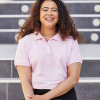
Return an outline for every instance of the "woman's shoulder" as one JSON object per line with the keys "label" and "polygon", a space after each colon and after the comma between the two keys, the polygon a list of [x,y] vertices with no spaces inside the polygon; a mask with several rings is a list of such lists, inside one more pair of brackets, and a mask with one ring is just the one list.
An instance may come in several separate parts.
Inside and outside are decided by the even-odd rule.
{"label": "woman's shoulder", "polygon": [[32,33],[30,34],[29,34],[20,39],[19,42],[26,42],[30,40],[30,37],[32,37]]}
{"label": "woman's shoulder", "polygon": [[69,36],[65,39],[71,42],[73,42],[74,41],[73,36]]}
{"label": "woman's shoulder", "polygon": [[30,36],[31,35],[33,34],[29,34],[25,36],[19,40],[18,45],[19,47],[23,47],[27,49],[27,52],[31,47],[32,42]]}
{"label": "woman's shoulder", "polygon": [[74,40],[73,36],[68,36],[68,39],[74,42],[75,41],[77,41],[77,39]]}
{"label": "woman's shoulder", "polygon": [[66,42],[69,46],[70,43],[70,46],[74,44],[74,43],[78,43],[77,39],[74,40],[73,36],[69,36],[66,38]]}
{"label": "woman's shoulder", "polygon": [[73,39],[73,36],[68,36],[68,39]]}

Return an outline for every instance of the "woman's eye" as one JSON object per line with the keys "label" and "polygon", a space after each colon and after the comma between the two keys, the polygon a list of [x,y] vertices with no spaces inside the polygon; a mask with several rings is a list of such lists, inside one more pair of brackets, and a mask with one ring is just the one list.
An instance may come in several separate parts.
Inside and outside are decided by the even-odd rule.
{"label": "woman's eye", "polygon": [[[58,10],[51,10],[55,12]],[[49,11],[47,10],[42,10],[45,11]]]}
{"label": "woman's eye", "polygon": [[48,10],[44,10],[42,11],[46,11]]}
{"label": "woman's eye", "polygon": [[56,12],[58,10],[51,10]]}

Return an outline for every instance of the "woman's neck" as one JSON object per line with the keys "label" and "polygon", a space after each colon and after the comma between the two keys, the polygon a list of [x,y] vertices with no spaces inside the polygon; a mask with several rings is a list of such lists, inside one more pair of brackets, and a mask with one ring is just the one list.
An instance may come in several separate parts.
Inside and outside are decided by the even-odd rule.
{"label": "woman's neck", "polygon": [[51,28],[53,29],[41,27],[41,31],[40,32],[42,36],[47,37],[51,37],[55,35],[56,33],[56,28]]}

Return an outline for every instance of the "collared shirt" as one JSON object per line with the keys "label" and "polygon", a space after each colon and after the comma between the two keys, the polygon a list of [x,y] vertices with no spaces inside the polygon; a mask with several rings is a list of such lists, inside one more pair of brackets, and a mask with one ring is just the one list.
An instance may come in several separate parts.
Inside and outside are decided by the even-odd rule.
{"label": "collared shirt", "polygon": [[16,69],[18,65],[22,65],[24,66],[31,67],[32,71],[31,73],[32,75],[32,84],[33,88],[40,89],[52,89],[58,85],[61,82],[67,78],[67,69],[69,65],[76,62],[80,62],[82,65],[82,59],[80,50],[79,46],[78,41],[73,39],[72,36],[70,36],[64,41],[63,42],[60,36],[60,33],[58,33],[48,40],[48,43],[40,33],[37,35],[34,33],[27,35],[20,40],[17,47],[14,64]]}

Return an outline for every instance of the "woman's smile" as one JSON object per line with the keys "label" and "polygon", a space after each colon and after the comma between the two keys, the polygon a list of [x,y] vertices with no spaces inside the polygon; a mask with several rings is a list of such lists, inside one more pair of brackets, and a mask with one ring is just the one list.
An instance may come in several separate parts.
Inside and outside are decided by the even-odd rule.
{"label": "woman's smile", "polygon": [[49,17],[44,19],[48,22],[51,22],[55,19],[51,17]]}

